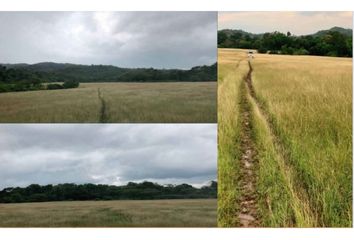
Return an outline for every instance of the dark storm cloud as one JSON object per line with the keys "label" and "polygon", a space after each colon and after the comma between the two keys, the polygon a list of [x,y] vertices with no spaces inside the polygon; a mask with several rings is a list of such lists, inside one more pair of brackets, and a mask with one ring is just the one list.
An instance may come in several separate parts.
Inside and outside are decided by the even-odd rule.
{"label": "dark storm cloud", "polygon": [[22,62],[33,63],[46,61],[79,63],[86,64],[110,64],[125,67],[187,68],[198,65],[216,63],[217,14],[213,12],[0,12],[0,63],[15,63]]}
{"label": "dark storm cloud", "polygon": [[196,185],[200,185],[216,178],[216,124],[138,124],[84,125],[66,124],[48,125],[44,124],[38,125],[0,125],[0,188],[11,186],[25,186],[32,183],[47,184],[53,184],[66,182],[87,183],[124,184],[129,181],[141,181],[148,180],[161,183],[188,183]]}

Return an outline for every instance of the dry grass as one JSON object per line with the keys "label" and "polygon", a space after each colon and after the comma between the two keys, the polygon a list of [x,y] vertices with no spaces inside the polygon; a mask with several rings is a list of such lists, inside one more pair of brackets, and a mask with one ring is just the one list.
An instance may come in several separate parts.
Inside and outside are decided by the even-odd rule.
{"label": "dry grass", "polygon": [[0,227],[216,227],[216,200],[200,199],[194,200],[138,200],[116,201],[84,201],[62,202],[29,203],[11,204],[0,204]]}
{"label": "dry grass", "polygon": [[216,82],[196,82],[192,83],[82,83],[79,88],[75,89],[38,91],[7,93],[0,93],[0,122],[7,123],[95,123],[100,121],[101,103],[98,97],[98,90],[99,88],[106,103],[107,118],[107,122],[114,123],[130,122],[139,123],[215,123],[217,118],[216,102],[217,86]]}
{"label": "dry grass", "polygon": [[290,155],[289,159],[296,172],[298,179],[305,188],[308,193],[312,210],[316,214],[317,222],[313,225],[324,226],[352,226],[352,59],[346,58],[315,57],[309,56],[284,56],[256,55],[253,64],[254,69],[253,80],[256,93],[258,97],[263,103],[273,117],[274,124],[281,140],[285,145]]}

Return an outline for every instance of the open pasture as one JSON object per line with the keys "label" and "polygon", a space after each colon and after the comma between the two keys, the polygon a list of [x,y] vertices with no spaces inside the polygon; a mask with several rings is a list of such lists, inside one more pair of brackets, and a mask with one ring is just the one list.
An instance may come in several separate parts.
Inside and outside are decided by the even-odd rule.
{"label": "open pasture", "polygon": [[79,88],[58,90],[48,90],[21,92],[0,93],[0,122],[5,123],[216,123],[216,105],[217,83],[213,82],[163,83],[159,82],[157,83],[81,83]]}
{"label": "open pasture", "polygon": [[109,201],[81,201],[30,203],[4,204],[0,204],[0,227],[216,227],[216,199],[194,199],[192,200],[131,200]]}

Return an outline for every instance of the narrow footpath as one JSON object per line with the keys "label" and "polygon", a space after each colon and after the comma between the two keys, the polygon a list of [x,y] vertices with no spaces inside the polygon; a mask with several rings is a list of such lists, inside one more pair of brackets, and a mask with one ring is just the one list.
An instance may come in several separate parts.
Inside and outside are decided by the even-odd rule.
{"label": "narrow footpath", "polygon": [[257,157],[257,153],[253,137],[252,136],[252,116],[250,104],[248,99],[248,95],[247,91],[246,84],[251,75],[251,69],[244,79],[245,82],[241,84],[240,95],[240,101],[241,133],[240,135],[241,139],[241,151],[242,153],[240,161],[240,187],[241,193],[239,206],[240,206],[238,217],[241,227],[255,227],[259,226],[259,218],[257,212],[257,195],[256,191],[257,177],[257,173],[256,175],[258,164]]}
{"label": "narrow footpath", "polygon": [[108,121],[107,111],[106,107],[106,103],[101,93],[101,91],[99,87],[98,89],[98,97],[101,103],[100,109],[99,112],[99,123],[107,123]]}

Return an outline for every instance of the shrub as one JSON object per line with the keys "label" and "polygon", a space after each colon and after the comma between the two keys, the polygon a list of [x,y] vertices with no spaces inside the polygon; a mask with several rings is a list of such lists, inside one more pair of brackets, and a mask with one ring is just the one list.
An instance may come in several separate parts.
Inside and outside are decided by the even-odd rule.
{"label": "shrub", "polygon": [[55,83],[56,84],[49,84],[47,85],[47,89],[50,90],[63,89],[64,88],[63,85]]}
{"label": "shrub", "polygon": [[307,49],[302,48],[300,49],[299,49],[295,51],[294,50],[294,55],[308,55],[309,53],[309,51],[305,50]]}
{"label": "shrub", "polygon": [[269,51],[269,54],[279,54],[279,51],[277,50],[273,50]]}
{"label": "shrub", "polygon": [[258,53],[267,53],[267,49],[265,47],[261,47],[258,49]]}
{"label": "shrub", "polygon": [[0,81],[0,93],[3,92],[7,92],[11,90],[9,86],[6,84],[2,84]]}
{"label": "shrub", "polygon": [[72,80],[68,80],[64,82],[63,87],[64,88],[75,88],[79,87],[79,82],[77,81]]}

